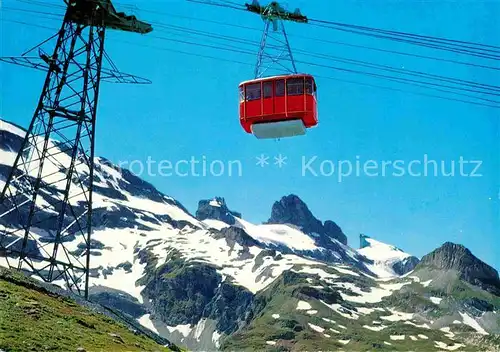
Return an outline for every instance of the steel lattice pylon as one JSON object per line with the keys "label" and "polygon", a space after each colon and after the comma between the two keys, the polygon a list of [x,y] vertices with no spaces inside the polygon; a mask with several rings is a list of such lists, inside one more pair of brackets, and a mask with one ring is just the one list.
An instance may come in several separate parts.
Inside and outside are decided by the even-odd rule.
{"label": "steel lattice pylon", "polygon": [[[102,68],[106,28],[143,33],[151,32],[150,26],[131,17],[116,12],[109,0],[74,0],[69,2],[52,56],[47,55],[39,48],[40,58],[1,58],[4,61],[48,70],[40,98],[33,117],[0,197],[0,253],[11,267],[26,271],[45,282],[64,282],[65,287],[88,298],[90,252],[91,246],[95,130],[99,89],[101,78],[121,82],[137,83],[137,77]],[[68,242],[79,243],[78,248],[67,248]]]}
{"label": "steel lattice pylon", "polygon": [[252,4],[246,4],[247,10],[260,14],[265,23],[259,50],[254,74],[256,79],[264,77],[266,74],[270,75],[268,71],[275,69],[281,74],[296,74],[297,70],[292,52],[285,29],[284,21],[291,21],[303,23],[307,23],[307,18],[301,14],[298,9],[293,13],[288,11],[283,8],[276,2],[272,2],[265,6],[261,6],[257,0],[254,0]]}

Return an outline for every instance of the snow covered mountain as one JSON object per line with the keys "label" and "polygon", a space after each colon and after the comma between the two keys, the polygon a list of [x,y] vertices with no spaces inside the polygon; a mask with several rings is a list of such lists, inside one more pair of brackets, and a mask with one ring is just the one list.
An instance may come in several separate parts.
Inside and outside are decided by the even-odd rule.
{"label": "snow covered mountain", "polygon": [[369,259],[373,263],[366,263],[367,267],[378,276],[381,277],[388,278],[400,276],[412,271],[419,262],[419,259],[409,254],[394,246],[383,243],[361,233],[360,238],[360,249],[357,250],[358,253]]}
{"label": "snow covered mountain", "polygon": [[[350,247],[340,227],[332,221],[318,221],[296,194],[285,196],[273,205],[270,218],[265,224],[253,224],[245,220],[241,213],[229,210],[224,198],[202,200],[195,215],[190,214],[182,204],[158,191],[150,184],[103,158],[96,158],[96,185],[94,199],[95,224],[91,252],[91,299],[124,312],[144,326],[176,344],[195,350],[328,350],[337,349],[360,350],[372,349],[409,350],[464,350],[474,346],[490,349],[500,346],[500,311],[500,296],[493,289],[500,281],[497,273],[470,253],[457,249],[441,248],[408,271],[411,256],[393,247],[366,237],[363,248],[356,250]],[[0,120],[0,188],[25,134],[20,128]],[[66,244],[74,255],[81,255],[84,247],[76,240]],[[0,228],[19,226],[12,218],[0,217]],[[474,262],[474,271],[455,264],[454,250],[459,254],[459,263]],[[40,227],[40,238],[50,236],[51,229]],[[5,258],[0,257],[0,265],[5,265]]]}
{"label": "snow covered mountain", "polygon": [[240,214],[229,210],[223,198],[219,197],[209,200],[202,200],[196,213],[199,220],[219,230],[230,226],[239,227],[267,248],[277,250],[282,253],[293,254],[327,263],[348,263],[368,272],[368,268],[365,264],[366,259],[347,245],[347,238],[339,226],[329,219],[323,223],[314,216],[303,201],[297,195],[288,195],[273,204],[270,220],[262,224],[252,224],[244,220]]}

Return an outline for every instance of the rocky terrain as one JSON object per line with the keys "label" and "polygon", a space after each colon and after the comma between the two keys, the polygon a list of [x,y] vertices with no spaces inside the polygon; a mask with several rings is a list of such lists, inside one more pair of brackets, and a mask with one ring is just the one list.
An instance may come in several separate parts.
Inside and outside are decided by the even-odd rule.
{"label": "rocky terrain", "polygon": [[[318,220],[298,195],[286,195],[271,205],[269,220],[259,225],[248,222],[240,212],[230,209],[221,196],[200,201],[197,212],[191,215],[182,204],[157,190],[151,185],[103,158],[96,158],[94,205],[95,223],[91,255],[91,300],[115,310],[174,344],[193,350],[271,350],[275,351],[340,350],[434,351],[439,350],[474,351],[500,351],[500,280],[496,271],[459,244],[447,243],[420,259],[403,250],[365,235],[360,236],[360,246],[348,243],[340,225],[331,220]],[[13,160],[24,131],[17,127],[2,121],[0,128],[0,188]],[[50,234],[51,227],[39,228],[40,237],[29,244],[35,251]],[[65,243],[74,255],[82,255],[84,248],[78,240]],[[14,228],[19,225],[14,218],[0,216],[0,227]],[[48,204],[52,195],[48,194],[43,198]],[[0,265],[6,265],[5,258],[0,257]]]}

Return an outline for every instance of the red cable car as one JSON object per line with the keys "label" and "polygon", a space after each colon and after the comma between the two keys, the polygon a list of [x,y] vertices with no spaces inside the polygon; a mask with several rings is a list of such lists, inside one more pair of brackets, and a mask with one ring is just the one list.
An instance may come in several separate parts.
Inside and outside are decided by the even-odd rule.
{"label": "red cable car", "polygon": [[294,74],[261,78],[243,82],[239,84],[240,98],[240,123],[246,132],[254,135],[259,139],[291,137],[306,134],[306,129],[318,125],[317,112],[317,91],[314,78],[307,74]]}

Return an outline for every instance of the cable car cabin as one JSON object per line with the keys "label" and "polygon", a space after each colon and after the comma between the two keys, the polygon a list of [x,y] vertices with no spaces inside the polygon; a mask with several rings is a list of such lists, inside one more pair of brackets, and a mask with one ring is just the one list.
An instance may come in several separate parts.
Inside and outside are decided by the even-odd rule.
{"label": "cable car cabin", "polygon": [[240,122],[245,131],[254,135],[259,139],[288,137],[306,134],[306,129],[317,125],[317,99],[316,86],[313,76],[304,74],[289,75],[269,77],[242,82],[239,86],[240,96]]}

